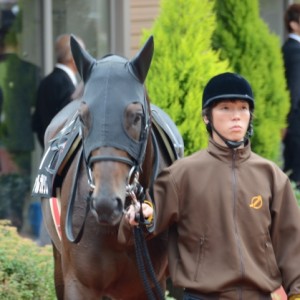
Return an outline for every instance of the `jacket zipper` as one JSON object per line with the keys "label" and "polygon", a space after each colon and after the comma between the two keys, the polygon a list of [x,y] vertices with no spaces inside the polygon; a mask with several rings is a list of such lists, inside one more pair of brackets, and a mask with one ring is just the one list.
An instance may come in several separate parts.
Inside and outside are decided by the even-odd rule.
{"label": "jacket zipper", "polygon": [[[243,277],[245,272],[244,267],[241,245],[240,240],[238,229],[237,220],[237,187],[236,168],[236,151],[237,150],[233,149],[232,160],[232,178],[233,198],[233,211],[234,229],[235,239],[236,239],[238,250],[240,261],[240,272]],[[242,290],[240,290],[239,297],[239,299],[242,299]]]}
{"label": "jacket zipper", "polygon": [[203,258],[203,250],[205,239],[205,237],[203,236],[200,238],[199,247],[197,258],[197,267],[194,278],[194,281],[197,281],[198,275]]}

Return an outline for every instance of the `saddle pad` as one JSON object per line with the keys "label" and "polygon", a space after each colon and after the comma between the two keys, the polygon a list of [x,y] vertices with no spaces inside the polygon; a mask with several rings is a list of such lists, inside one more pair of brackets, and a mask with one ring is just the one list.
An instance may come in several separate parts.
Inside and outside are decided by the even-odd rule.
{"label": "saddle pad", "polygon": [[50,198],[56,196],[56,187],[59,187],[63,178],[67,163],[70,163],[71,159],[78,150],[82,140],[80,132],[81,128],[79,119],[74,117],[57,135],[55,138],[49,141],[49,145],[43,157],[39,167],[37,176],[35,180],[32,192],[32,197],[41,199],[42,198]]}

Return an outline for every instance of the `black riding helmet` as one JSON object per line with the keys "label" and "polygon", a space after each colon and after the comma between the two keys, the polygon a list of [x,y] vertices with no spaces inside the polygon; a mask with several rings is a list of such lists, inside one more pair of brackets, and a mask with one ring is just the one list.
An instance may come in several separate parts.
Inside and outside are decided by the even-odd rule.
{"label": "black riding helmet", "polygon": [[253,93],[250,85],[247,80],[238,74],[226,72],[218,75],[212,78],[207,84],[205,88],[203,93],[202,104],[202,109],[203,109],[220,100],[228,99],[232,100],[237,99],[246,100],[249,104],[251,110],[255,109],[254,108],[254,102]]}
{"label": "black riding helmet", "polygon": [[[227,72],[217,75],[210,79],[205,88],[203,93],[202,102],[202,110],[204,110],[213,107],[211,106],[222,100],[243,100],[248,101],[251,113],[252,113],[254,109],[254,99],[252,89],[248,81],[240,75],[233,73]],[[233,148],[239,147],[242,143],[246,143],[249,137],[251,137],[253,133],[252,124],[252,117],[251,117],[246,135],[243,141],[238,142],[232,141],[227,140],[216,131],[211,121],[211,116],[207,115],[209,122],[207,125],[207,129],[211,134],[213,129],[225,143],[228,147]]]}

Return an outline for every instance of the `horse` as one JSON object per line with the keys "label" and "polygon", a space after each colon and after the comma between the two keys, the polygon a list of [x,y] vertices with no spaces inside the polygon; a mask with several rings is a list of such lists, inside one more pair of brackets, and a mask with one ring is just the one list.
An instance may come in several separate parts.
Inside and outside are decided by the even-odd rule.
{"label": "horse", "polygon": [[[154,41],[152,35],[137,54],[130,60],[114,54],[107,55],[97,60],[71,36],[72,55],[84,84],[84,89],[82,97],[73,101],[54,117],[45,133],[45,143],[48,147],[42,159],[32,193],[41,197],[44,222],[51,238],[53,247],[55,288],[58,299],[114,299],[139,300],[148,298],[138,267],[134,243],[120,244],[118,240],[118,229],[129,204],[137,201],[143,190],[150,189],[159,171],[183,155],[183,141],[175,125],[164,112],[150,103],[144,83],[151,63],[154,49]],[[167,233],[163,233],[157,237],[147,240],[146,244],[157,281],[164,292],[166,288],[167,268]],[[159,298],[155,285],[151,282],[151,291]],[[169,134],[161,134],[167,131],[164,126],[169,129]]]}

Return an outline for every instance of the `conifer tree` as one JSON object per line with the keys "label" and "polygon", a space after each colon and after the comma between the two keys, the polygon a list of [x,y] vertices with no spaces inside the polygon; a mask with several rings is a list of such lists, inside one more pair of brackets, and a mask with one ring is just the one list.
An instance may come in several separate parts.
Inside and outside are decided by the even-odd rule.
{"label": "conifer tree", "polygon": [[254,119],[254,136],[251,138],[254,151],[261,155],[274,161],[279,163],[280,155],[281,130],[286,126],[286,117],[289,107],[289,98],[286,88],[280,42],[278,37],[270,32],[267,26],[259,16],[259,5],[258,0],[245,0],[241,1],[231,0],[215,0],[215,8],[217,24],[217,28],[213,36],[213,48],[221,50],[221,57],[230,61],[231,66],[235,72],[239,73],[249,80],[253,88],[256,105]]}
{"label": "conifer tree", "polygon": [[210,78],[215,75],[229,70],[228,63],[219,59],[219,54],[212,50],[211,43],[212,36],[216,26],[215,16],[213,12],[213,2],[209,0],[161,0],[160,13],[151,30],[145,31],[143,35],[143,42],[152,34],[154,35],[154,55],[150,70],[147,78],[146,85],[151,102],[156,104],[167,112],[177,124],[185,142],[185,154],[191,153],[207,145],[208,136],[203,122],[201,116],[202,93],[205,85]]}

